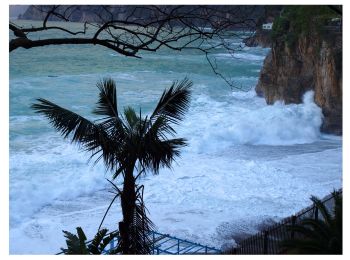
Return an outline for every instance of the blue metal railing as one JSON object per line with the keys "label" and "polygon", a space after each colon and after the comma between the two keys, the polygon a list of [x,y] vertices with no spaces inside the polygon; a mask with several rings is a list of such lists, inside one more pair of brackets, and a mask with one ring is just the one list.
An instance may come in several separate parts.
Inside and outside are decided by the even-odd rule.
{"label": "blue metal railing", "polygon": [[221,252],[220,250],[213,247],[210,247],[196,243],[183,239],[178,238],[167,234],[164,234],[154,231],[151,232],[153,243],[152,247],[153,251],[153,254],[183,254],[220,254]]}
{"label": "blue metal railing", "polygon": [[[152,241],[151,250],[152,254],[157,255],[165,254],[170,255],[193,254],[222,254],[221,250],[211,247],[192,242],[187,240],[178,238],[167,234],[163,234],[155,231],[151,231],[150,234]],[[108,248],[103,251],[104,254],[108,254],[112,250],[116,248],[118,244],[119,236],[117,236],[109,243]],[[105,235],[107,236],[112,233],[118,232],[114,231]],[[88,241],[87,244],[91,243],[91,241]],[[63,252],[57,253],[62,254]]]}

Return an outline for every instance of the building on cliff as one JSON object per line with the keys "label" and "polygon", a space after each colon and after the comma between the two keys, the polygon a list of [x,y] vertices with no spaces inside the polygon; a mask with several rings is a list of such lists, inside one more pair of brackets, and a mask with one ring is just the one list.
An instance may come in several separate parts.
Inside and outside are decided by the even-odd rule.
{"label": "building on cliff", "polygon": [[274,23],[266,23],[262,25],[262,29],[265,30],[272,30],[273,24]]}

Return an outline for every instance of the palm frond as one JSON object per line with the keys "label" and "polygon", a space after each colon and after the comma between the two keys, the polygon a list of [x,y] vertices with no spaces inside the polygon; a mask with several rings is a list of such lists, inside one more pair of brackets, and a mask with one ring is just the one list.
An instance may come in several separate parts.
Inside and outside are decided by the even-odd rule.
{"label": "palm frond", "polygon": [[108,135],[112,139],[116,140],[117,142],[122,143],[125,137],[127,128],[122,119],[118,117],[119,118],[107,118],[103,119],[103,121],[98,124]]}
{"label": "palm frond", "polygon": [[98,131],[96,125],[85,118],[73,112],[59,106],[45,99],[40,98],[36,100],[40,103],[32,104],[31,108],[35,110],[35,112],[43,115],[49,119],[51,124],[66,138],[72,133],[74,134],[72,141],[80,142],[82,141],[93,132]]}
{"label": "palm frond", "polygon": [[321,214],[323,218],[304,218],[297,224],[293,226],[287,226],[287,230],[297,233],[299,238],[282,241],[281,246],[289,252],[287,253],[308,254],[342,254],[342,214],[338,212],[342,212],[342,199],[338,196],[339,194],[334,194],[334,201],[333,214],[327,209],[324,203],[315,197],[311,198],[317,208]]}
{"label": "palm frond", "polygon": [[164,91],[155,109],[150,118],[152,122],[158,118],[156,117],[162,116],[166,117],[169,122],[177,124],[181,121],[186,111],[188,110],[189,106],[191,90],[191,86],[193,85],[192,81],[191,81],[186,78],[179,82],[175,81],[169,89]]}
{"label": "palm frond", "polygon": [[319,237],[321,239],[327,239],[332,236],[332,231],[329,224],[328,224],[322,220],[316,220],[309,218],[305,219],[303,219],[300,224],[301,225],[305,227],[307,227],[313,231],[315,235],[313,236],[316,237],[316,236]]}
{"label": "palm frond", "polygon": [[[118,159],[118,149],[121,145],[120,143],[123,138],[124,130],[113,132],[114,136],[111,137],[105,130],[105,122],[101,124],[96,124],[81,116],[73,112],[59,106],[47,100],[38,98],[39,103],[33,104],[31,107],[38,113],[42,114],[48,118],[53,126],[57,130],[62,134],[64,138],[68,138],[73,133],[72,142],[77,143],[85,150],[92,153],[90,159],[95,158],[95,163],[96,163],[103,158],[107,167],[108,168],[113,169]],[[115,138],[118,133],[122,137]]]}
{"label": "palm frond", "polygon": [[99,99],[97,103],[97,106],[93,111],[94,114],[108,116],[106,117],[116,118],[118,117],[117,98],[117,94],[115,82],[112,78],[106,78],[96,84],[97,86],[100,91],[99,95]]}
{"label": "palm frond", "polygon": [[140,118],[137,116],[135,110],[131,107],[129,106],[124,108],[124,114],[126,122],[127,127],[131,130],[136,130],[136,125],[140,122]]}
{"label": "palm frond", "polygon": [[171,125],[171,124],[165,116],[159,116],[154,122],[148,121],[148,129],[146,134],[149,135],[154,138],[158,138],[162,140],[164,140],[168,139],[169,136],[175,136],[176,132],[174,128]]}
{"label": "palm frond", "polygon": [[136,188],[136,205],[133,222],[131,228],[130,240],[134,249],[137,254],[151,254],[151,249],[152,239],[150,233],[150,231],[154,229],[154,225],[148,217],[146,213],[147,210],[144,204],[143,197],[143,190],[144,186],[142,185]]}
{"label": "palm frond", "polygon": [[143,166],[151,170],[154,174],[158,174],[161,167],[166,167],[171,168],[171,165],[175,158],[180,156],[180,149],[187,145],[185,138],[179,138],[167,140],[161,140],[157,138],[145,138],[143,149],[139,159]]}
{"label": "palm frond", "polygon": [[293,231],[304,237],[309,238],[311,238],[315,236],[315,233],[310,227],[302,225],[287,225],[286,227],[288,231],[292,232]]}
{"label": "palm frond", "polygon": [[112,185],[114,190],[115,190],[115,195],[111,201],[101,221],[99,226],[98,231],[99,231],[103,223],[106,216],[114,202],[116,198],[120,196],[122,192],[121,191],[113,182],[107,179],[108,182]]}
{"label": "palm frond", "polygon": [[326,223],[329,224],[331,223],[331,219],[332,219],[331,215],[326,207],[321,200],[314,196],[312,196],[311,199],[316,207],[317,207],[323,218]]}
{"label": "palm frond", "polygon": [[[121,236],[118,242],[117,252],[123,252],[123,254],[150,254],[153,241],[152,239],[151,232],[155,227],[154,225],[147,215],[147,210],[144,204],[143,197],[143,185],[139,186],[135,185],[135,196],[133,201],[129,201],[130,204],[133,204],[132,210],[133,212],[131,221],[128,226],[128,232],[124,234],[128,237],[123,239],[123,236]],[[126,239],[128,242],[125,244]],[[125,250],[125,245],[127,248]]]}
{"label": "palm frond", "polygon": [[120,166],[115,172],[112,177],[113,181],[114,180],[121,174],[122,174],[125,169],[125,167]]}
{"label": "palm frond", "polygon": [[326,250],[327,250],[324,246],[324,244],[317,242],[319,241],[300,239],[287,239],[289,240],[284,240],[280,245],[281,247],[288,250],[287,253],[290,254],[321,254],[327,252]]}

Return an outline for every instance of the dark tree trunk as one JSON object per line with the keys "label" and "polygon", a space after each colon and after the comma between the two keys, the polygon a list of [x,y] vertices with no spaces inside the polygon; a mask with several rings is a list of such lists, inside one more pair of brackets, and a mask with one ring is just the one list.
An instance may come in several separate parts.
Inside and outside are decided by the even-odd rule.
{"label": "dark tree trunk", "polygon": [[133,173],[135,163],[132,163],[128,168],[125,173],[122,195],[121,196],[121,204],[123,217],[123,221],[119,223],[119,228],[120,234],[122,241],[122,254],[135,254],[135,253],[132,247],[132,241],[130,241],[130,235],[132,231],[131,228],[133,221],[134,216],[136,207],[136,202],[135,179]]}

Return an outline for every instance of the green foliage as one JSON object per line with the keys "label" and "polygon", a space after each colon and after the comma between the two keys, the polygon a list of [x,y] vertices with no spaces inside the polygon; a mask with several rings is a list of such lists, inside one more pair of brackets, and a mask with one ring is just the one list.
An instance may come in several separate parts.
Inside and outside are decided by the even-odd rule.
{"label": "green foliage", "polygon": [[281,13],[281,15],[274,20],[272,31],[272,40],[277,40],[278,39],[286,43],[288,47],[293,47],[296,42],[300,36],[304,36],[309,34],[312,32],[320,33],[324,25],[325,25],[333,18],[339,17],[339,15],[337,14],[327,6],[314,6],[303,5],[299,6],[286,6]]}
{"label": "green foliage", "polygon": [[272,34],[272,39],[274,40],[281,36],[287,32],[289,28],[289,23],[290,23],[286,16],[282,15],[278,16],[280,17],[276,17],[273,23]]}
{"label": "green foliage", "polygon": [[306,218],[301,220],[301,222],[296,225],[292,225],[288,226],[288,229],[295,232],[297,238],[285,240],[281,243],[281,247],[289,254],[342,254],[342,198],[340,194],[334,191],[334,205],[332,214],[318,198],[312,197],[311,199],[317,208],[320,215],[317,219],[313,218]]}
{"label": "green foliage", "polygon": [[[52,125],[66,138],[71,137],[72,142],[79,144],[82,150],[91,152],[91,158],[96,158],[96,162],[102,159],[108,169],[113,171],[113,179],[121,176],[123,180],[123,189],[115,188],[117,192],[115,198],[120,196],[123,216],[123,221],[119,222],[119,230],[120,234],[119,247],[123,254],[149,254],[149,240],[147,234],[154,226],[146,214],[146,209],[143,203],[143,186],[137,186],[136,181],[141,173],[152,172],[157,175],[161,167],[171,167],[172,162],[180,155],[180,149],[186,145],[186,140],[182,138],[173,138],[176,132],[172,125],[180,123],[189,106],[192,82],[186,78],[179,82],[174,82],[169,89],[164,91],[153,113],[149,116],[143,117],[132,108],[127,106],[121,114],[118,110],[116,84],[112,79],[105,79],[96,84],[100,92],[96,107],[92,113],[103,117],[93,122],[71,111],[61,107],[47,100],[39,98],[38,103],[31,105],[35,111],[47,117]],[[68,232],[65,233],[69,239],[69,247],[73,252],[86,253],[83,232],[78,230],[78,237]],[[134,169],[139,171],[138,175],[134,176]],[[137,162],[140,167],[136,167]]]}
{"label": "green foliage", "polygon": [[[106,235],[108,231],[107,229],[103,229],[97,232],[94,238],[89,245],[85,244],[87,239],[85,234],[81,227],[77,227],[77,235],[71,233],[67,231],[63,231],[64,235],[66,239],[67,249],[61,248],[64,254],[69,255],[87,255],[92,254],[97,255],[101,255],[110,242],[119,234],[117,233],[112,233],[107,236]],[[116,251],[111,251],[110,254],[115,252]]]}

